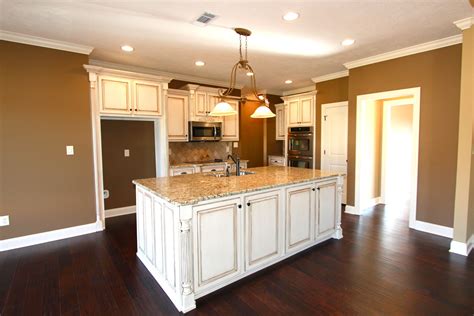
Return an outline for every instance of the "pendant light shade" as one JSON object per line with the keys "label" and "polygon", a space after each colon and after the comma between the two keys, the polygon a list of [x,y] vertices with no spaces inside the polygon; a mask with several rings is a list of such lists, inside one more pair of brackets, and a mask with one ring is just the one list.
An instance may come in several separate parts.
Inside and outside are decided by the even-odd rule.
{"label": "pendant light shade", "polygon": [[262,104],[262,105],[259,106],[251,116],[251,118],[271,118],[276,116],[270,109],[267,105]]}
{"label": "pendant light shade", "polygon": [[218,103],[217,103],[214,108],[209,114],[211,116],[227,116],[236,115],[237,113],[237,111],[228,103],[223,101]]}

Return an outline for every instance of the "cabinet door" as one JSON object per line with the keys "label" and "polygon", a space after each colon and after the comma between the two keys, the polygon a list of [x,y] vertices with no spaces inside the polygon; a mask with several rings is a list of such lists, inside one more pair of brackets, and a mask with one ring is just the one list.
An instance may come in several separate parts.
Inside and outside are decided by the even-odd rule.
{"label": "cabinet door", "polygon": [[281,216],[280,197],[280,190],[261,194],[255,194],[246,196],[244,201],[245,211],[245,228],[246,270],[265,264],[277,258],[281,253],[282,229],[280,229]]}
{"label": "cabinet door", "polygon": [[193,208],[195,218],[194,222],[194,251],[195,271],[194,276],[196,293],[210,286],[220,283],[241,273],[242,271],[241,263],[242,249],[241,245],[242,213],[240,211],[241,200],[238,198],[225,201],[206,204],[199,206]]}
{"label": "cabinet door", "polygon": [[300,108],[299,106],[300,112],[300,119],[299,121],[300,125],[311,125],[313,124],[314,116],[313,118],[314,114],[313,107],[314,109],[313,102],[313,98],[311,97],[304,97],[300,98]]}
{"label": "cabinet door", "polygon": [[104,76],[99,77],[99,94],[100,112],[104,114],[130,114],[132,110],[131,99],[131,81],[129,80],[116,77]]}
{"label": "cabinet door", "polygon": [[143,217],[145,233],[145,254],[148,260],[155,266],[155,231],[154,233],[155,226],[153,205],[153,201],[152,197],[149,193],[145,192],[143,196]]}
{"label": "cabinet door", "polygon": [[286,121],[285,120],[285,108],[282,106],[276,108],[276,140],[285,140]]}
{"label": "cabinet door", "polygon": [[222,140],[225,141],[238,141],[239,139],[239,103],[238,101],[234,101],[228,100],[227,102],[237,111],[237,115],[224,116],[223,119],[223,131]]}
{"label": "cabinet door", "polygon": [[158,116],[162,115],[160,98],[161,96],[161,88],[160,84],[144,81],[134,81],[135,105],[134,113],[136,114],[150,116]]}
{"label": "cabinet door", "polygon": [[291,125],[298,125],[300,121],[299,107],[299,103],[297,99],[293,99],[295,100],[290,100],[288,103],[288,124]]}
{"label": "cabinet door", "polygon": [[336,226],[336,211],[337,207],[336,203],[337,199],[337,186],[336,182],[326,182],[324,183],[317,184],[316,205],[317,220],[316,225],[316,234],[317,238],[322,237],[322,238],[332,234]]}
{"label": "cabinet door", "polygon": [[207,93],[203,92],[196,91],[195,93],[193,105],[193,115],[198,116],[203,116],[203,117],[207,116]]}
{"label": "cabinet door", "polygon": [[144,254],[145,252],[145,236],[144,217],[144,213],[143,202],[144,192],[141,190],[137,188],[136,193],[136,211],[137,239],[137,247],[138,251]]}
{"label": "cabinet door", "polygon": [[312,224],[314,215],[314,199],[313,184],[308,184],[287,189],[286,215],[287,223],[287,240],[286,247],[287,251],[297,250],[306,246],[312,241],[313,237],[312,229],[313,225]]}
{"label": "cabinet door", "polygon": [[167,98],[167,112],[168,134],[168,140],[177,142],[180,141],[188,141],[188,97],[180,95],[173,95],[169,94]]}

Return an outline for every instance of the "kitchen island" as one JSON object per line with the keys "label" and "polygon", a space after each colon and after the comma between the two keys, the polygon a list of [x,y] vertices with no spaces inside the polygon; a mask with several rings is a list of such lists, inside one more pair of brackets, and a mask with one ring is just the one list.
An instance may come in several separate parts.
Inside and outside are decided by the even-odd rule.
{"label": "kitchen island", "polygon": [[179,311],[186,312],[195,308],[196,299],[326,240],[343,238],[340,225],[342,188],[343,180],[340,174],[323,172],[319,170],[273,166],[248,169],[251,173],[243,176],[217,177],[210,173],[184,175],[169,177],[135,180],[137,203],[137,255],[173,302]]}

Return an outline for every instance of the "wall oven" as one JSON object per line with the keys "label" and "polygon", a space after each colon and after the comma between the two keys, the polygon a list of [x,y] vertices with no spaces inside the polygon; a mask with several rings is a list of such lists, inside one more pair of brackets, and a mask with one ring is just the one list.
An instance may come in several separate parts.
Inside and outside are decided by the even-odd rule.
{"label": "wall oven", "polygon": [[314,138],[313,127],[290,127],[288,130],[288,166],[294,167],[305,168],[313,168],[313,142]]}
{"label": "wall oven", "polygon": [[208,122],[190,121],[189,124],[189,141],[193,142],[196,141],[220,141],[222,137],[222,123],[218,122]]}

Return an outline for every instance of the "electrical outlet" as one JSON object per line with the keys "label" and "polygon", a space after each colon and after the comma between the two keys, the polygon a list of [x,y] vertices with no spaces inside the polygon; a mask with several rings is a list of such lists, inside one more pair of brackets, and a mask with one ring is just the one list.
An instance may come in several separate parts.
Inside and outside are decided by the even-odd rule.
{"label": "electrical outlet", "polygon": [[0,216],[0,226],[9,226],[10,224],[9,220],[9,216],[7,215],[5,216]]}
{"label": "electrical outlet", "polygon": [[129,149],[125,149],[124,152],[124,157],[130,157],[130,150]]}
{"label": "electrical outlet", "polygon": [[66,153],[68,156],[73,155],[74,155],[74,146],[69,145],[67,146],[66,147]]}
{"label": "electrical outlet", "polygon": [[103,194],[104,199],[110,198],[109,197],[110,195],[109,190],[105,190],[104,189]]}

